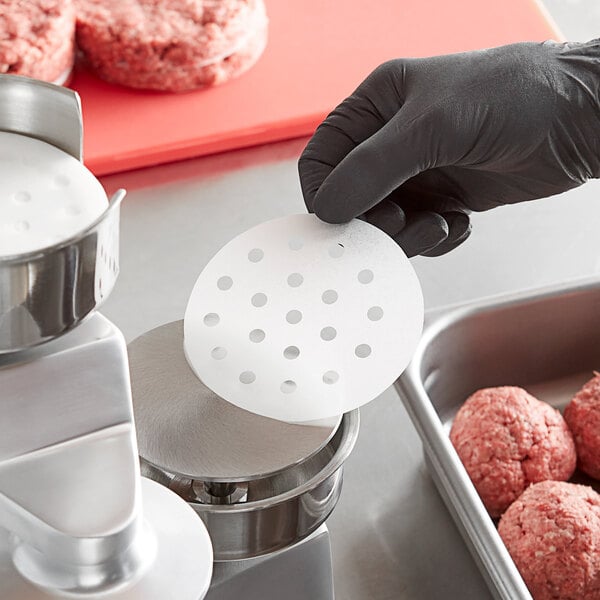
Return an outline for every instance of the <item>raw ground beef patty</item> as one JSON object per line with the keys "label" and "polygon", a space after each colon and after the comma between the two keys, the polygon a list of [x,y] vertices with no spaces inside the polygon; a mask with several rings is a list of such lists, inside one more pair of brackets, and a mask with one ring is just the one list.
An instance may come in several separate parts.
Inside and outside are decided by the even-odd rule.
{"label": "raw ground beef patty", "polygon": [[600,479],[600,374],[596,373],[594,377],[575,395],[565,410],[565,419],[573,434],[577,451],[579,469],[594,478]]}
{"label": "raw ground beef patty", "polygon": [[600,496],[590,487],[563,482],[547,481],[532,485],[509,507],[500,520],[498,530],[514,561],[535,600],[598,600],[600,596]]}
{"label": "raw ground beef patty", "polygon": [[74,50],[75,14],[72,0],[0,0],[0,73],[6,74],[23,75],[51,82],[62,83],[70,72],[74,59]]}
{"label": "raw ground beef patty", "polygon": [[487,509],[492,517],[499,517],[508,507],[532,483],[550,479],[564,481],[572,475],[576,465],[575,447],[572,436],[561,414],[549,405],[535,398],[519,387],[498,387],[479,390],[469,397],[458,412],[452,426],[450,438],[457,452]]}
{"label": "raw ground beef patty", "polygon": [[250,68],[263,52],[267,38],[267,19],[263,0],[76,0],[78,8],[77,21],[77,42],[93,69],[105,80],[130,87],[178,92],[225,82]]}

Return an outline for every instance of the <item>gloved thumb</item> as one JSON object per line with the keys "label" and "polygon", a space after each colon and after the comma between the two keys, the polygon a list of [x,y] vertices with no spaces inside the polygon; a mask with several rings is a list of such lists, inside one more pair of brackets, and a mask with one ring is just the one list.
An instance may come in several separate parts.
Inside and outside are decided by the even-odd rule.
{"label": "gloved thumb", "polygon": [[437,111],[429,110],[415,116],[412,110],[405,105],[398,113],[380,129],[347,154],[322,183],[315,196],[313,210],[318,217],[329,223],[345,223],[362,214],[380,202],[407,180],[425,170],[437,166],[437,159],[439,155],[439,143]]}

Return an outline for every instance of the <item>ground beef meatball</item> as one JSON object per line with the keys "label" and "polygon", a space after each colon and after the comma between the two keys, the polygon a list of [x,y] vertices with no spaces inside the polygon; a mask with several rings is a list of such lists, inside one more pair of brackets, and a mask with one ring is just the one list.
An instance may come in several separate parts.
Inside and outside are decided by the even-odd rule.
{"label": "ground beef meatball", "polygon": [[450,438],[481,498],[492,517],[499,517],[520,495],[531,483],[547,480],[565,481],[572,475],[576,465],[576,453],[572,436],[561,414],[549,405],[536,399],[519,387],[499,387],[479,390],[469,397],[458,412],[452,426]]}
{"label": "ground beef meatball", "polygon": [[267,38],[267,19],[263,0],[76,0],[78,8],[77,21],[77,41],[88,62],[98,75],[108,81],[135,88],[180,92],[225,82],[249,69],[258,59],[265,47]]}
{"label": "ground beef meatball", "polygon": [[531,486],[509,507],[500,520],[498,530],[525,582],[535,600],[598,600],[600,596],[600,495],[590,487],[562,482],[546,481]]}
{"label": "ground beef meatball", "polygon": [[596,372],[594,378],[587,382],[584,386],[573,398],[565,410],[565,419],[574,437],[577,453],[579,469],[594,478],[600,479],[600,374]]}
{"label": "ground beef meatball", "polygon": [[73,65],[75,48],[74,34],[75,30],[75,14],[72,0],[0,0],[0,73],[7,74],[22,75],[50,82],[64,83]]}

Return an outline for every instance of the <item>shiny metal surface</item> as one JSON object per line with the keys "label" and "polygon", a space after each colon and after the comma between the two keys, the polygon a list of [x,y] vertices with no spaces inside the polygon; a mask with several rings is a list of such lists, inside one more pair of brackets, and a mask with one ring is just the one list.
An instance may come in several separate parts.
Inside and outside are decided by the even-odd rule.
{"label": "shiny metal surface", "polygon": [[583,42],[597,38],[599,34],[600,14],[600,6],[596,0],[556,0],[537,0],[540,5],[544,6],[550,14],[554,21],[560,25],[560,29],[567,40]]}
{"label": "shiny metal surface", "polygon": [[224,482],[253,480],[266,477],[300,462],[320,451],[333,436],[341,420],[341,416],[313,426],[294,425],[259,416],[234,406],[217,396],[199,380],[188,365],[183,348],[183,321],[176,321],[154,329],[136,339],[128,345],[133,401],[140,457],[154,466],[191,479]]}
{"label": "shiny metal surface", "polygon": [[[136,553],[143,562],[141,569],[118,581],[115,575],[131,566],[121,552],[115,551],[109,556],[110,570],[117,583],[109,593],[99,594],[93,593],[77,594],[67,590],[68,579],[77,573],[69,573],[67,564],[62,561],[56,565],[49,561],[57,556],[49,554],[45,563],[41,564],[18,549],[15,555],[15,543],[0,528],[0,597],[4,600],[50,600],[59,598],[96,599],[100,597],[107,600],[201,600],[208,590],[212,571],[212,555],[210,543],[205,527],[190,508],[179,498],[154,482],[143,478],[141,487],[144,509],[144,523],[134,542]],[[84,579],[89,590],[95,580],[99,584],[105,565],[93,563],[79,573],[79,589],[83,588]],[[44,589],[48,574],[56,583],[53,593]],[[178,577],[173,574],[186,574]]]}
{"label": "shiny metal surface", "polygon": [[555,287],[549,290],[469,305],[441,313],[429,323],[410,366],[396,384],[414,424],[422,439],[427,463],[439,490],[481,569],[495,597],[504,600],[531,600],[530,595],[449,440],[448,433],[454,415],[468,396],[479,388],[501,385],[517,385],[528,389],[542,399],[561,406],[600,365],[600,279],[589,282]]}
{"label": "shiny metal surface", "polygon": [[[152,482],[146,482],[143,506],[125,341],[119,330],[98,312],[67,334],[31,350],[0,356],[0,566],[0,597],[4,600],[26,600],[55,597],[102,597],[126,600],[162,600],[172,593],[179,599],[198,600],[208,589],[213,555],[206,530],[183,501]],[[172,576],[174,568],[183,575],[175,582]]]}
{"label": "shiny metal surface", "polygon": [[[97,314],[92,316],[78,327],[57,339],[25,352],[0,355],[0,414],[0,461],[16,458],[105,428],[131,421],[132,415],[131,406],[121,398],[123,389],[127,390],[129,382],[124,344],[120,333],[108,320]],[[63,366],[68,376],[56,377]],[[110,383],[104,378],[110,373]]]}
{"label": "shiny metal surface", "polygon": [[124,190],[119,190],[113,196],[105,212],[84,231],[74,237],[41,251],[10,257],[0,258],[0,354],[19,351],[48,341],[72,329],[102,303],[112,290],[119,272],[119,231],[120,205],[125,195]]}
{"label": "shiny metal surface", "polygon": [[0,74],[0,130],[26,135],[42,140],[55,146],[73,156],[78,160],[83,161],[83,127],[80,98],[76,93],[64,87],[21,76]]}
{"label": "shiny metal surface", "polygon": [[194,492],[193,483],[166,473],[143,467],[143,473],[176,491],[187,500],[205,523],[211,537],[216,561],[243,559],[262,555],[290,546],[316,530],[327,518],[337,503],[342,488],[342,466],[352,450],[357,439],[359,427],[359,414],[356,410],[344,415],[340,425],[334,436],[322,450],[307,460],[270,477],[247,482],[247,495],[245,501],[234,504],[201,503]]}
{"label": "shiny metal surface", "polygon": [[[106,211],[83,232],[62,242],[39,251],[0,258],[0,354],[22,350],[50,340],[64,333],[79,323],[106,298],[112,290],[118,273],[120,204],[126,192],[119,189],[113,196]],[[82,119],[80,102],[77,94],[65,88],[23,77],[0,75],[0,130],[31,136],[52,144],[82,161]]]}
{"label": "shiny metal surface", "polygon": [[[0,537],[0,597],[7,600],[28,600],[54,597],[87,598],[101,597],[128,600],[161,600],[172,595],[182,600],[198,600],[208,591],[212,566],[212,551],[206,529],[184,502],[153,482],[146,481],[145,513],[142,509],[141,488],[125,342],[120,331],[98,313],[83,322],[111,291],[118,275],[119,209],[125,191],[117,190],[104,213],[82,233],[40,251],[0,259]],[[81,160],[81,112],[77,96],[68,90],[26,79],[0,76],[0,129],[24,134],[50,142]]]}
{"label": "shiny metal surface", "polygon": [[205,600],[275,600],[334,600],[330,536],[326,525],[322,525],[312,534],[293,546],[268,555],[237,561],[223,561],[215,563],[211,585]]}
{"label": "shiny metal surface", "polygon": [[29,352],[6,355],[0,359],[0,413],[0,535],[11,537],[13,559],[18,570],[40,587],[65,593],[110,591],[136,575],[150,559],[144,549],[140,492],[140,482],[125,343],[119,329],[97,313],[71,333]]}

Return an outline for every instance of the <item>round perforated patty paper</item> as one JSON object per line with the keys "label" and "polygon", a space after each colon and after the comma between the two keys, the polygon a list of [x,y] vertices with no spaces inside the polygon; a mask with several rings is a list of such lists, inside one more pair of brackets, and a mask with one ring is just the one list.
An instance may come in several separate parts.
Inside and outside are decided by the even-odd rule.
{"label": "round perforated patty paper", "polygon": [[108,199],[101,184],[83,164],[72,156],[50,144],[24,135],[0,131],[0,257],[15,255],[37,251],[63,241],[80,232],[93,223],[108,207]]}
{"label": "round perforated patty paper", "polygon": [[241,234],[222,248],[202,271],[191,294],[184,318],[184,349],[190,366],[203,383],[224,399],[253,413],[289,422],[304,422],[338,415],[371,401],[392,384],[408,364],[421,335],[423,322],[423,297],[417,277],[406,255],[388,235],[364,221],[356,220],[344,225],[329,225],[310,214],[298,214],[263,223]]}

